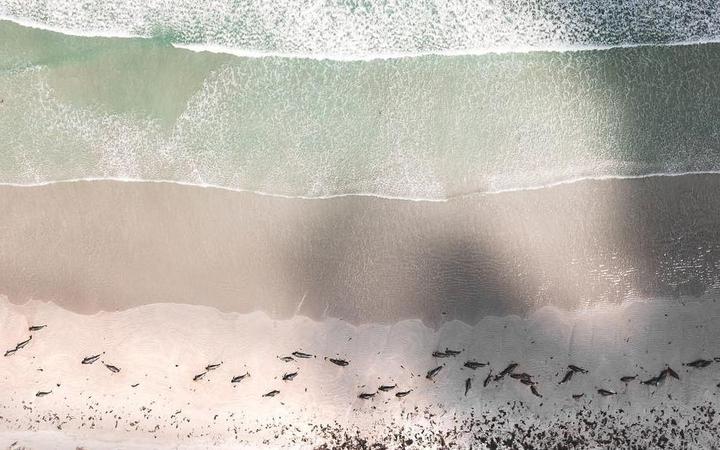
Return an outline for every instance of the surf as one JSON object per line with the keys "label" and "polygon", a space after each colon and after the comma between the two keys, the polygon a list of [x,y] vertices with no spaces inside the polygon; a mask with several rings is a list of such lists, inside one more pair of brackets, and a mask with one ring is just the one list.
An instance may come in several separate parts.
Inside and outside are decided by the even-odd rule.
{"label": "surf", "polygon": [[[269,57],[251,58],[179,49],[164,41],[66,36],[2,21],[0,25],[1,97],[0,133],[6,136],[0,161],[0,183],[28,185],[62,180],[99,179],[168,181],[294,198],[329,198],[352,195],[398,199],[442,201],[468,195],[544,187],[576,180],[720,171],[720,140],[713,128],[720,118],[720,86],[704,82],[720,70],[719,44],[618,48],[593,52],[532,53],[421,57],[366,61],[341,61]],[[682,69],[693,63],[692,73]]]}
{"label": "surf", "polygon": [[538,0],[521,4],[504,1],[473,2],[458,0],[421,6],[412,1],[386,2],[348,2],[338,0],[319,5],[307,0],[286,0],[269,7],[261,2],[238,3],[227,0],[218,2],[181,0],[170,5],[160,0],[128,0],[87,7],[69,2],[1,0],[0,17],[27,25],[74,35],[155,38],[186,48],[235,54],[245,57],[272,56],[346,60],[365,60],[428,55],[446,55],[544,51],[588,50],[639,45],[678,45],[717,41],[720,37],[720,14],[710,1],[704,8],[678,1],[660,5],[649,2],[550,2]]}

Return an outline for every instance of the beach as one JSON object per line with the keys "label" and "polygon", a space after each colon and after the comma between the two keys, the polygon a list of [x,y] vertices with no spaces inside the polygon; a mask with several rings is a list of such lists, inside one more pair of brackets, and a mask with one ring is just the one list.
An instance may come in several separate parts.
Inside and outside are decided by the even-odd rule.
{"label": "beach", "polygon": [[263,311],[278,320],[299,314],[317,320],[333,317],[356,324],[418,319],[432,327],[454,319],[475,325],[483,316],[523,315],[545,305],[569,310],[655,297],[712,297],[718,287],[718,218],[709,212],[718,210],[720,178],[716,174],[622,180],[585,181],[543,189],[464,197],[442,202],[418,202],[355,196],[322,200],[288,199],[226,190],[161,183],[135,183],[104,181],[59,183],[35,187],[0,187],[0,209],[5,210],[0,245],[0,284],[11,301],[19,304],[31,299],[51,301],[68,310],[85,314],[120,310],[151,303],[179,303],[209,306],[225,312]]}
{"label": "beach", "polygon": [[720,101],[720,9],[713,1],[457,0],[442,1],[250,0],[115,0],[111,2],[0,0],[0,449],[388,449],[716,448],[720,389]]}
{"label": "beach", "polygon": [[[506,440],[511,428],[481,426],[476,414],[509,414],[526,430],[526,443],[550,443],[559,436],[538,433],[562,421],[580,428],[575,415],[557,416],[558,407],[588,415],[591,422],[606,414],[616,414],[631,431],[622,444],[647,442],[630,417],[675,410],[690,422],[715,408],[717,370],[686,367],[682,364],[716,356],[720,310],[716,301],[717,225],[705,212],[717,208],[718,175],[586,181],[543,189],[464,197],[444,202],[418,202],[355,196],[321,200],[293,199],[167,183],[85,181],[0,189],[3,223],[0,282],[4,290],[2,343],[8,348],[32,335],[30,343],[2,360],[4,439],[25,439],[43,449],[47,440],[102,448],[118,439],[137,446],[293,446],[308,448],[351,442],[348,433],[385,446],[399,431],[418,448],[437,445],[450,429],[456,445],[469,446],[479,435]],[[533,377],[540,398],[517,380],[492,378],[511,362]],[[638,383],[670,365],[681,375],[647,387]],[[559,384],[570,363],[589,371]],[[590,445],[599,443],[585,431],[572,435]],[[706,429],[698,430],[699,445],[713,441]],[[464,366],[468,360],[483,363],[475,371]],[[330,363],[328,357],[349,362],[346,368]],[[90,365],[80,362],[92,354],[101,356]],[[309,360],[290,356],[297,351],[309,353]],[[658,429],[643,425],[645,432],[660,437]],[[614,393],[608,399],[597,393],[602,387]],[[460,355],[435,357],[450,348]],[[377,390],[380,384],[394,387],[389,393]],[[441,365],[431,381],[426,372]],[[296,379],[283,381],[283,375],[296,372]],[[619,377],[638,376],[626,384]],[[238,383],[231,378],[250,373]],[[32,325],[48,325],[29,333]]]}
{"label": "beach", "polygon": [[[546,306],[527,316],[485,317],[473,327],[455,320],[432,330],[417,320],[404,320],[391,325],[354,325],[335,319],[316,321],[300,316],[278,320],[263,313],[224,313],[209,307],[166,303],[138,306],[122,311],[87,315],[72,313],[54,304],[34,301],[19,306],[1,301],[0,316],[7,325],[0,335],[4,345],[27,338],[29,326],[43,324],[26,347],[3,359],[0,374],[3,383],[0,439],[6,446],[16,441],[21,448],[112,448],[122,442],[123,448],[316,448],[346,445],[352,448],[373,445],[412,448],[455,446],[461,448],[492,441],[543,447],[562,440],[594,448],[613,442],[619,446],[650,446],[665,439],[671,445],[686,445],[682,432],[690,434],[697,449],[713,444],[715,438],[718,385],[717,362],[702,370],[682,365],[717,353],[720,306],[715,302],[706,303],[665,300],[590,308],[576,313]],[[493,378],[512,362],[519,364],[515,372],[531,374],[538,397],[527,386],[508,376],[500,380]],[[657,385],[642,385],[666,367],[674,368],[680,379],[668,377]],[[560,384],[570,363],[588,371]],[[313,355],[308,359],[280,360],[297,350]],[[457,356],[437,358],[431,354],[450,348],[460,352]],[[325,358],[343,358],[349,365],[340,368]],[[91,364],[81,364],[84,357],[99,354],[101,359]],[[463,365],[469,360],[488,365],[472,370]],[[430,381],[425,374],[434,367],[443,367]],[[296,372],[293,381],[282,381],[283,375]],[[102,365],[111,364],[120,370],[115,374]],[[614,393],[606,398],[598,393],[600,388]],[[368,400],[357,398],[362,393],[376,394]],[[393,388],[385,393],[378,389],[382,384]],[[250,374],[235,384],[232,377]],[[277,396],[262,397],[277,389]],[[636,377],[622,383],[622,376]]]}

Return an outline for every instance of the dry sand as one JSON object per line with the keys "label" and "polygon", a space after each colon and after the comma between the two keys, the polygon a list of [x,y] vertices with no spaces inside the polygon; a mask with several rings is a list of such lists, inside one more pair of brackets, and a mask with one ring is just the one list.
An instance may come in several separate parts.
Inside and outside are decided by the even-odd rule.
{"label": "dry sand", "polygon": [[[214,446],[297,446],[301,448],[349,442],[356,432],[371,442],[390,444],[398,433],[414,440],[411,448],[441,447],[440,436],[466,449],[479,434],[507,439],[516,424],[527,433],[527,442],[543,448],[558,439],[538,434],[564,421],[590,447],[614,427],[631,429],[623,444],[648,442],[648,437],[700,427],[692,434],[699,444],[713,442],[716,424],[717,416],[704,423],[706,410],[692,410],[700,405],[712,409],[717,403],[720,362],[703,369],[685,368],[682,363],[720,355],[720,303],[638,302],[571,313],[546,306],[525,319],[516,316],[483,318],[475,327],[453,320],[434,330],[415,320],[388,325],[354,325],[334,319],[317,322],[301,317],[275,321],[263,313],[225,313],[203,306],[164,304],[145,305],[119,312],[78,315],[50,303],[34,302],[18,305],[0,301],[0,343],[9,348],[33,334],[29,345],[0,360],[0,439],[36,448],[67,448],[67,443],[92,448],[147,446],[200,448]],[[491,368],[495,375],[511,362],[520,364],[515,371],[531,374],[543,399],[533,396],[528,387],[509,377],[482,385]],[[581,431],[583,414],[595,423],[610,412],[620,418],[592,435]],[[682,379],[669,378],[655,388],[637,382],[655,376],[669,364]],[[276,358],[300,349],[318,357],[285,362]],[[559,385],[569,363],[589,370]],[[496,429],[474,423],[484,413],[502,420]],[[434,358],[431,352],[448,348],[463,351],[458,357]],[[462,366],[469,359],[490,363],[474,371]],[[346,368],[332,365],[324,356],[348,359]],[[193,382],[208,364],[223,362],[221,366]],[[444,366],[433,382],[424,377],[428,369]],[[84,356],[103,353],[95,364],[81,365]],[[399,385],[393,392],[376,392],[381,384]],[[252,375],[233,386],[231,377],[248,372]],[[598,387],[618,392],[609,398],[597,395]],[[45,329],[28,334],[28,325],[47,324]],[[299,372],[295,379],[284,383],[280,377],[289,372]],[[619,377],[638,374],[638,379],[625,385]],[[675,427],[653,421],[661,410],[662,423],[675,419]],[[371,401],[357,398],[363,392],[378,394]],[[401,400],[392,395],[399,390],[413,390]],[[117,366],[121,372],[111,373],[101,361]],[[274,398],[261,397],[273,388],[281,392]],[[472,388],[465,396],[465,379],[472,378]],[[53,391],[44,397],[36,397],[37,391]],[[584,393],[584,397],[575,401],[571,395]]]}

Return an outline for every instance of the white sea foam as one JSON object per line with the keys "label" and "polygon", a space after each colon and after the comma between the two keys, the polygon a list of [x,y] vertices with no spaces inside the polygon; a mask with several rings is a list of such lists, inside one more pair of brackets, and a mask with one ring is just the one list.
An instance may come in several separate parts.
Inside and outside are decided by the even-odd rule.
{"label": "white sea foam", "polygon": [[715,41],[720,37],[720,13],[711,0],[696,2],[674,1],[663,3],[647,0],[636,2],[574,1],[562,2],[539,0],[519,3],[511,0],[483,1],[458,0],[422,3],[409,0],[391,0],[363,2],[336,1],[320,3],[309,0],[285,0],[281,2],[185,0],[169,3],[162,0],[117,0],[94,5],[66,0],[0,0],[0,16],[26,25],[85,36],[162,37],[174,44],[197,50],[225,52],[249,57],[256,56],[304,57],[347,60],[401,57],[431,54],[470,54],[557,50],[593,49],[642,44],[676,44]]}
{"label": "white sea foam", "polygon": [[[701,46],[630,51],[453,58],[431,57],[375,61],[371,64],[277,58],[250,59],[190,54],[167,47],[77,38],[70,47],[91,49],[80,59],[60,45],[49,65],[45,49],[32,47],[33,33],[6,22],[4,32],[29,38],[25,45],[10,40],[2,55],[11,70],[2,73],[0,129],[4,147],[0,160],[0,182],[22,185],[76,179],[154,180],[209,186],[295,198],[329,198],[348,195],[441,201],[469,194],[540,188],[577,180],[718,172],[720,164],[716,149],[720,139],[711,126],[720,115],[719,87],[702,81],[717,73],[717,46]],[[160,54],[168,64],[160,75],[148,78]],[[686,74],[676,60],[690,61],[697,70]],[[133,62],[120,77],[116,60]]]}
{"label": "white sea foam", "polygon": [[31,182],[24,183],[0,182],[0,186],[7,186],[25,188],[48,186],[58,184],[96,182],[151,183],[167,184],[228,191],[278,198],[314,201],[353,197],[364,197],[388,200],[397,200],[404,201],[442,203],[473,196],[490,195],[547,189],[579,183],[592,181],[625,180],[702,175],[720,175],[720,171],[697,171],[693,172],[671,173],[657,173],[638,175],[612,175],[592,177],[581,177],[550,183],[523,187],[502,189],[491,191],[475,191],[444,198],[433,198],[393,196],[367,192],[363,192],[317,196],[291,195],[229,187],[221,185],[157,179],[145,179],[122,177],[92,177]]}

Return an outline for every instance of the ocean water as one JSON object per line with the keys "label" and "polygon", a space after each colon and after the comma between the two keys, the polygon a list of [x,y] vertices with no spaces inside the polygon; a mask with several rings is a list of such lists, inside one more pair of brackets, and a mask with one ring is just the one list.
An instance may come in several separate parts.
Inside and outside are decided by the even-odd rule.
{"label": "ocean water", "polygon": [[685,1],[573,0],[559,2],[550,0],[479,0],[420,1],[404,0],[286,0],[275,2],[244,0],[181,0],[170,2],[159,0],[114,0],[103,2],[60,0],[3,0],[0,4],[0,15],[77,34],[157,37],[168,43],[218,49],[244,54],[275,54],[352,59],[394,55],[413,55],[425,53],[508,51],[530,49],[676,43],[680,42],[716,40],[720,31],[720,8],[714,0]]}
{"label": "ocean water", "polygon": [[6,21],[0,23],[0,86],[1,182],[23,184],[86,178],[166,180],[289,196],[314,197],[360,194],[400,198],[441,200],[464,194],[526,188],[585,178],[716,171],[720,168],[720,137],[714,125],[720,121],[720,44],[633,47],[598,50],[443,56],[435,55],[366,61],[342,61],[279,57],[257,58],[189,51],[172,47],[167,40],[70,36],[22,26]]}

